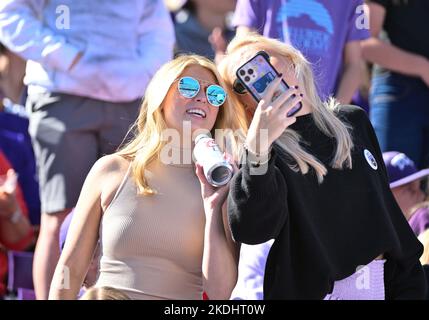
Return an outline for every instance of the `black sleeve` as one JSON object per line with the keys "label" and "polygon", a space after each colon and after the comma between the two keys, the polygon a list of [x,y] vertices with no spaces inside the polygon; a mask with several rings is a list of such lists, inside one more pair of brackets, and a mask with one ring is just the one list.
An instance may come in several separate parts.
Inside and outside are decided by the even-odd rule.
{"label": "black sleeve", "polygon": [[388,288],[386,286],[386,298],[391,299],[424,299],[427,290],[425,276],[419,259],[423,252],[423,246],[416,237],[413,232],[396,201],[388,185],[388,181],[387,170],[384,163],[381,150],[374,130],[366,114],[363,110],[356,111],[359,115],[358,118],[367,134],[374,149],[376,159],[380,166],[383,174],[382,175],[383,182],[386,186],[385,191],[386,203],[389,203],[391,218],[397,232],[401,248],[398,252],[394,252],[386,255],[386,259],[394,259],[387,264],[393,265],[391,275],[389,275]]}
{"label": "black sleeve", "polygon": [[234,240],[240,242],[248,244],[257,244],[265,242],[276,237],[282,228],[286,220],[287,214],[287,190],[285,181],[283,175],[275,165],[276,157],[274,149],[271,158],[267,166],[265,174],[254,174],[254,170],[247,161],[233,179],[230,185],[230,191],[228,197],[228,217],[229,223]]}

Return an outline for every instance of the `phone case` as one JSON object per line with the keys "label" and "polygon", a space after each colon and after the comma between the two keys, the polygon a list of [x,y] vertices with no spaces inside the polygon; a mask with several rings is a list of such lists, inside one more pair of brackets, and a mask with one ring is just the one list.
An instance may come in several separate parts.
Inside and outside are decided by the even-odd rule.
{"label": "phone case", "polygon": [[[252,95],[258,103],[261,100],[266,88],[279,74],[269,61],[269,57],[267,53],[263,51],[261,51],[239,68],[236,73],[237,77],[245,87]],[[283,79],[278,90],[274,93],[273,100],[286,91],[289,87]]]}

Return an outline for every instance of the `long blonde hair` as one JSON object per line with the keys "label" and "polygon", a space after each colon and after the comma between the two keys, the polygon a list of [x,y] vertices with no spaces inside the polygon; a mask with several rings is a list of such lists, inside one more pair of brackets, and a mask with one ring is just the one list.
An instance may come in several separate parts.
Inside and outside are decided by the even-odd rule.
{"label": "long blonde hair", "polygon": [[[187,67],[195,65],[203,67],[210,71],[214,76],[220,86],[227,88],[216,67],[213,62],[204,57],[196,55],[184,55],[178,57],[162,66],[156,73],[148,85],[138,118],[130,131],[133,131],[133,139],[116,153],[132,162],[132,173],[140,193],[146,195],[151,195],[157,193],[148,184],[144,174],[146,167],[154,160],[159,159],[161,151],[167,142],[162,140],[162,131],[168,128],[163,116],[162,109],[164,100],[172,84],[183,72]],[[217,129],[229,129],[236,130],[245,126],[245,116],[233,111],[227,98],[224,104],[220,107],[214,127]]]}
{"label": "long blonde hair", "polygon": [[[331,164],[332,168],[341,169],[345,167],[352,168],[351,151],[353,147],[353,141],[350,133],[351,127],[341,121],[336,115],[339,109],[339,103],[332,98],[323,103],[318,94],[310,64],[300,52],[290,45],[260,35],[256,33],[249,33],[242,36],[235,37],[228,46],[226,54],[219,66],[219,70],[227,85],[227,89],[231,100],[238,109],[246,109],[233,89],[233,84],[236,78],[236,70],[259,51],[263,50],[270,54],[278,55],[291,63],[294,68],[295,75],[299,82],[304,87],[303,91],[312,108],[312,115],[318,128],[326,135],[335,139],[338,144]],[[310,167],[314,169],[320,184],[327,172],[326,168],[316,157],[304,150],[300,144],[301,138],[297,132],[288,127],[276,142],[283,150],[293,158],[295,163],[289,163],[290,168],[303,174],[308,173]]]}

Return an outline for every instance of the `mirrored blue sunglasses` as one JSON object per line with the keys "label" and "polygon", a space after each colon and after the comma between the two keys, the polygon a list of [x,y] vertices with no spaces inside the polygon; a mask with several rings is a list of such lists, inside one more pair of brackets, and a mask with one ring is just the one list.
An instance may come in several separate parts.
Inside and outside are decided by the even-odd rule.
{"label": "mirrored blue sunglasses", "polygon": [[[192,77],[181,77],[178,82],[178,90],[181,95],[186,98],[191,99],[195,97],[199,92],[201,87],[200,82],[196,79]],[[227,95],[225,91],[222,87],[218,85],[212,84],[207,87],[206,92],[207,101],[214,107],[219,107],[224,104]]]}

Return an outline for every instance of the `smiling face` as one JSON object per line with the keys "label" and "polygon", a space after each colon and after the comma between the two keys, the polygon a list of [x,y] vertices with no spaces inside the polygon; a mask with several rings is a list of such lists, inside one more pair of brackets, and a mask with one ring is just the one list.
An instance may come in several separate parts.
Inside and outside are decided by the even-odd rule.
{"label": "smiling face", "polygon": [[[217,84],[215,76],[207,69],[198,65],[191,65],[184,70],[177,80],[173,82],[167,94],[163,104],[162,109],[165,121],[168,127],[175,129],[182,133],[183,129],[183,122],[187,121],[191,123],[191,128],[192,132],[198,129],[205,129],[210,131],[214,126],[220,107],[215,107],[208,103],[206,93],[207,87],[213,84]],[[178,87],[179,79],[183,77],[191,77],[197,80],[200,84],[200,89],[197,95],[192,98],[186,98],[179,93]]]}

